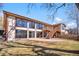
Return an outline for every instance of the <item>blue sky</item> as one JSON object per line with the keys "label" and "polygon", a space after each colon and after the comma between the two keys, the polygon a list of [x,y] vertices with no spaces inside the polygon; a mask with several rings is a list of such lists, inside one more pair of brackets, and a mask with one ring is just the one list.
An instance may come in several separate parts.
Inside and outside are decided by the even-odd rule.
{"label": "blue sky", "polygon": [[[3,10],[4,10],[17,14],[31,18],[39,20],[50,24],[63,23],[64,23],[69,27],[73,27],[71,26],[75,27],[76,26],[75,21],[75,20],[68,18],[69,16],[68,17],[68,12],[69,12],[73,11],[74,7],[74,4],[71,4],[68,6],[60,8],[56,14],[55,19],[53,20],[49,18],[48,18],[47,14],[48,15],[51,13],[47,13],[49,12],[44,8],[41,7],[40,9],[40,4],[38,4],[30,10],[30,13],[28,13],[28,11],[27,4],[25,3],[6,3],[8,4],[3,4]],[[68,10],[68,11],[67,12],[67,10]]]}

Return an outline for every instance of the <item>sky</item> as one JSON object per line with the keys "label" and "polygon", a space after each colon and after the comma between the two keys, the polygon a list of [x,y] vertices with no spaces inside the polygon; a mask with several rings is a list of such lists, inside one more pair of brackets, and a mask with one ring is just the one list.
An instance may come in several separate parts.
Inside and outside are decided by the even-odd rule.
{"label": "sky", "polygon": [[49,13],[50,12],[46,10],[46,8],[42,8],[42,5],[40,8],[40,4],[35,4],[37,5],[33,7],[30,11],[29,13],[28,10],[27,5],[29,4],[25,3],[6,3],[4,4],[3,5],[3,9],[2,7],[3,10],[17,14],[27,17],[31,18],[45,22],[51,24],[63,23],[66,24],[67,27],[70,28],[76,27],[76,21],[70,18],[69,17],[68,13],[73,12],[74,12],[73,9],[75,8],[74,5],[75,4],[69,4],[69,6],[63,7],[59,9],[55,15],[55,16],[54,20],[49,18],[47,18],[49,17],[47,16],[52,13]]}

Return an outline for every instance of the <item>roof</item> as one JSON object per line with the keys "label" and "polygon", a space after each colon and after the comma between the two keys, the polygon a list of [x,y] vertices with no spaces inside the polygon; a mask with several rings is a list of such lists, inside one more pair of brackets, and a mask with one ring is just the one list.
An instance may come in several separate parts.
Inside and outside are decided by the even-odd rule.
{"label": "roof", "polygon": [[61,24],[62,23],[58,24],[54,24],[54,25],[43,22],[38,20],[27,17],[16,14],[6,11],[3,11],[4,14],[13,16],[19,18],[24,19],[28,21],[32,21],[38,23],[39,23],[50,26],[56,26]]}

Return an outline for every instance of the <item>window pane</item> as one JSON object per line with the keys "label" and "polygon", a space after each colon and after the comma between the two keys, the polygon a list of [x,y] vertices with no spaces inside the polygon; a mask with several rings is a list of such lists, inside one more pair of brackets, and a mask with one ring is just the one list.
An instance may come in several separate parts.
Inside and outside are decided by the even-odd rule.
{"label": "window pane", "polygon": [[27,31],[23,30],[16,30],[16,38],[27,38]]}
{"label": "window pane", "polygon": [[43,29],[44,26],[42,24],[38,24],[37,22],[36,27],[38,29]]}
{"label": "window pane", "polygon": [[29,22],[29,28],[35,28],[35,22]]}
{"label": "window pane", "polygon": [[22,19],[17,19],[16,22],[16,26],[27,27],[27,21],[21,20]]}

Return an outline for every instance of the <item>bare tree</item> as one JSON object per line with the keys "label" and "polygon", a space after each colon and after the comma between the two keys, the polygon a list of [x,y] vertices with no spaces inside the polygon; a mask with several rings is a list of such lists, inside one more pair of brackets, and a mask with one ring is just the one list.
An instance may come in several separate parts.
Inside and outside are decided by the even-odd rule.
{"label": "bare tree", "polygon": [[[60,9],[66,6],[69,6],[69,4],[65,3],[41,3],[40,5],[41,9],[43,7],[48,10],[49,14],[50,13],[49,17],[50,16],[53,21],[55,17],[55,15],[59,9]],[[27,10],[28,8],[29,12],[32,8],[33,7],[37,5],[38,4],[30,3],[29,2]],[[77,3],[75,3],[76,6],[79,10],[79,4]]]}
{"label": "bare tree", "polygon": [[70,12],[69,17],[74,20],[76,20],[76,31],[75,31],[77,36],[77,40],[79,40],[79,4],[78,3],[74,5],[76,6],[73,7],[73,11]]}
{"label": "bare tree", "polygon": [[79,12],[78,14],[79,10],[79,4],[77,3],[75,4],[77,8],[76,12],[77,14],[76,13],[76,18],[77,30],[77,40],[79,40]]}
{"label": "bare tree", "polygon": [[[48,15],[53,21],[55,16],[55,15],[60,8],[65,7],[66,3],[59,4],[51,3],[41,3],[40,5],[41,9],[42,7],[45,8],[48,12],[49,13],[51,14],[49,15]],[[32,8],[33,7],[37,5],[38,4],[29,3],[27,7],[28,9],[29,12]]]}

